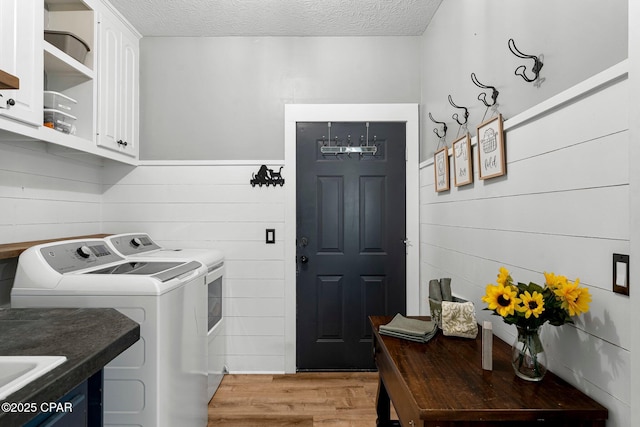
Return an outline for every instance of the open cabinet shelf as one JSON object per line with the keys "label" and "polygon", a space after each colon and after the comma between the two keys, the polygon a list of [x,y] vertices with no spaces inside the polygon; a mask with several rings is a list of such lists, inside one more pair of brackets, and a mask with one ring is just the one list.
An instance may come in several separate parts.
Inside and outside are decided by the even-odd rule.
{"label": "open cabinet shelf", "polygon": [[76,77],[86,80],[93,80],[95,77],[95,72],[83,64],[79,62],[67,54],[48,42],[44,41],[44,66],[47,73],[53,73]]}
{"label": "open cabinet shelf", "polygon": [[48,41],[43,40],[44,68],[44,90],[58,92],[77,101],[72,110],[66,112],[78,118],[73,124],[75,131],[75,136],[63,133],[58,134],[50,134],[50,138],[63,141],[68,139],[68,144],[72,146],[78,145],[76,138],[84,141],[81,145],[95,145],[95,121],[96,95],[95,46],[97,25],[95,12],[88,4],[81,0],[44,0],[44,30],[59,31],[71,34],[81,39],[88,45],[89,49],[83,63],[79,61]]}

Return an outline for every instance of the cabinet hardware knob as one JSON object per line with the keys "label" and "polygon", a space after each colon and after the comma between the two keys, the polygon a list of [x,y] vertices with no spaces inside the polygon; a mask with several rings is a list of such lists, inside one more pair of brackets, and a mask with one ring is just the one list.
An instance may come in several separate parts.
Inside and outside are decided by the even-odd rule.
{"label": "cabinet hardware knob", "polygon": [[7,105],[10,106],[14,106],[15,104],[15,100],[12,98],[11,98],[7,100]]}

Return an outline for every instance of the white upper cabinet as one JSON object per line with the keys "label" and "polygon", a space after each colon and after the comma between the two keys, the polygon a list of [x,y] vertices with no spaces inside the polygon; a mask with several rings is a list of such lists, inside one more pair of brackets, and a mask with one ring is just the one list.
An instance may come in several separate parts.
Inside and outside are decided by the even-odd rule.
{"label": "white upper cabinet", "polygon": [[99,18],[99,70],[98,79],[99,83],[98,122],[97,142],[99,146],[120,152],[134,157],[138,157],[138,69],[139,57],[138,38],[116,19],[108,14],[101,14]]}
{"label": "white upper cabinet", "polygon": [[[0,0],[0,70],[19,78],[19,89],[0,90],[0,132],[0,138],[50,142],[52,149],[61,150],[71,155],[88,153],[92,155],[136,165],[138,157],[138,87],[139,35],[106,0]],[[52,93],[60,99],[70,100],[67,106],[61,105],[59,110],[44,103],[51,103]]]}
{"label": "white upper cabinet", "polygon": [[42,53],[43,15],[42,0],[0,0],[0,69],[19,78],[20,85],[18,90],[0,90],[0,117],[7,118],[31,125],[41,126],[43,118],[43,100],[42,96],[43,86],[43,58]]}

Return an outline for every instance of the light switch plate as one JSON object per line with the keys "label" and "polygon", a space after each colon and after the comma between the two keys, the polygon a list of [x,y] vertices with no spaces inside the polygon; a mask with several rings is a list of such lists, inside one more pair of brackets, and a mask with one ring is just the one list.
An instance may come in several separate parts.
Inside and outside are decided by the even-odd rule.
{"label": "light switch plate", "polygon": [[613,254],[613,292],[625,295],[629,295],[629,255],[617,254]]}
{"label": "light switch plate", "polygon": [[275,229],[266,229],[266,234],[265,243],[268,244],[274,244],[275,242]]}

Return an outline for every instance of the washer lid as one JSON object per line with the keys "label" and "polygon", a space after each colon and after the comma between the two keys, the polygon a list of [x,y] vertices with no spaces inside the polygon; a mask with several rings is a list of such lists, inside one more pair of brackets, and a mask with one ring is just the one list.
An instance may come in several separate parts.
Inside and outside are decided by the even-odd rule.
{"label": "washer lid", "polygon": [[126,262],[95,270],[85,272],[81,274],[99,274],[122,275],[141,275],[153,277],[163,282],[165,282],[197,269],[203,266],[198,262],[157,262],[135,261],[133,262]]}

